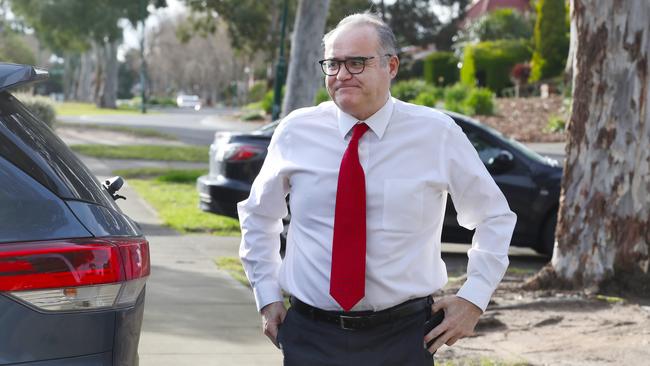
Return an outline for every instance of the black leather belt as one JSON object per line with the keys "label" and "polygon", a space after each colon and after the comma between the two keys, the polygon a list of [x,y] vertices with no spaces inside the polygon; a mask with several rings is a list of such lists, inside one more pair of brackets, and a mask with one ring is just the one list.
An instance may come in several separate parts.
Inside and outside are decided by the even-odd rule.
{"label": "black leather belt", "polygon": [[346,312],[332,311],[326,311],[309,305],[292,296],[290,300],[293,309],[297,312],[311,319],[321,321],[338,325],[341,329],[352,330],[357,330],[371,328],[382,324],[389,323],[420,312],[430,311],[433,301],[431,296],[421,298],[413,299],[390,308],[375,312],[371,311]]}

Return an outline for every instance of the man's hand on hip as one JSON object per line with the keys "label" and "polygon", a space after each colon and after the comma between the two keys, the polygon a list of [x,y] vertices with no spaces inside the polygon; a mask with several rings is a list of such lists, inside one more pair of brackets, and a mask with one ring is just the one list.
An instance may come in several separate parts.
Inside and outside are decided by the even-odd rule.
{"label": "man's hand on hip", "polygon": [[264,333],[273,343],[276,347],[280,348],[277,339],[278,328],[283,322],[285,318],[287,311],[285,307],[283,302],[273,302],[263,307],[260,312],[262,316]]}
{"label": "man's hand on hip", "polygon": [[445,315],[444,321],[425,336],[424,341],[426,343],[435,338],[437,338],[430,348],[428,348],[429,352],[433,353],[444,344],[451,346],[457,341],[462,338],[472,335],[479,318],[482,313],[481,309],[469,301],[454,295],[444,297],[432,305],[432,314],[442,309]]}

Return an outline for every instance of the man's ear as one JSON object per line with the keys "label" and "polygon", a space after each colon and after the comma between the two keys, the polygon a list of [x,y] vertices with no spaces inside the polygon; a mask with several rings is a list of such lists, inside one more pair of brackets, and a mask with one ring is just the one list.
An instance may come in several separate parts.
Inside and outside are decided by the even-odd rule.
{"label": "man's ear", "polygon": [[399,67],[399,58],[395,55],[390,57],[388,65],[389,67],[389,71],[391,78],[392,79],[396,77]]}

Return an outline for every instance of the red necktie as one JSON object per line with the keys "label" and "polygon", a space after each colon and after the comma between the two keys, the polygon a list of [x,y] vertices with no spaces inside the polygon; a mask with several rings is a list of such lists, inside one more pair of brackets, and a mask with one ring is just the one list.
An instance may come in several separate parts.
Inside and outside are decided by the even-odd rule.
{"label": "red necktie", "polygon": [[332,262],[330,281],[330,293],[345,311],[349,311],[356,303],[364,297],[365,291],[366,235],[366,197],[364,172],[359,162],[358,147],[359,138],[369,129],[365,123],[357,123],[355,127],[350,141],[342,159],[338,178],[333,235]]}

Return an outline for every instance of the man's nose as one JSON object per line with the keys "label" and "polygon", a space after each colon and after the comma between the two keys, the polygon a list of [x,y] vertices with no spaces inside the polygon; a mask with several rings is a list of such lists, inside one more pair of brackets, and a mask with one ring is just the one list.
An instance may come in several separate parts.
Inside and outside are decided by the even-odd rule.
{"label": "man's nose", "polygon": [[336,76],[337,80],[347,80],[351,78],[353,76],[349,72],[345,66],[346,65],[341,64],[340,67],[338,74]]}

